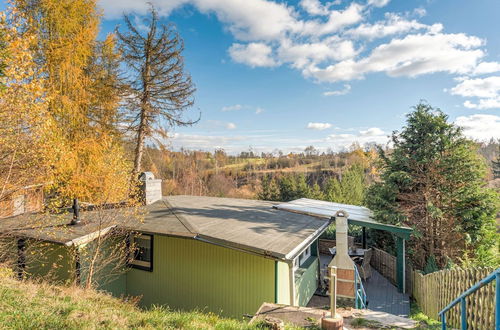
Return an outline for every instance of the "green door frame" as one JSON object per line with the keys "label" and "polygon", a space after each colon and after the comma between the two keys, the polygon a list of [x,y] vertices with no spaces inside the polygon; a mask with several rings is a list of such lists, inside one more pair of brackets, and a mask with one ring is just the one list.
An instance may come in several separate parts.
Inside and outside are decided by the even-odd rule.
{"label": "green door frame", "polygon": [[405,282],[405,240],[409,239],[412,232],[412,229],[408,227],[403,227],[392,225],[374,222],[375,221],[367,221],[348,219],[348,223],[354,225],[380,230],[386,231],[390,232],[395,235],[396,241],[396,279],[398,291],[402,293],[406,293]]}

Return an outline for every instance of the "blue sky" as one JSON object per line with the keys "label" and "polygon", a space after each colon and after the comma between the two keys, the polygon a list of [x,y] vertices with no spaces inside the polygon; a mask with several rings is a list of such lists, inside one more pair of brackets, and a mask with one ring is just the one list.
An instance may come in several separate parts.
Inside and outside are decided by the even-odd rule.
{"label": "blue sky", "polygon": [[[289,1],[261,0],[153,0],[162,17],[162,23],[174,22],[185,42],[186,69],[190,72],[197,87],[196,106],[202,112],[202,119],[196,126],[172,129],[170,143],[175,148],[214,150],[222,147],[231,154],[251,147],[257,151],[299,151],[311,144],[321,150],[341,150],[356,141],[363,145],[370,142],[384,143],[391,132],[401,128],[411,107],[423,99],[445,111],[451,120],[464,127],[467,135],[480,140],[500,137],[500,19],[500,0],[390,0],[329,1],[311,0]],[[139,16],[147,12],[147,0],[100,0],[99,4],[104,11],[101,36],[112,31],[121,21],[122,12],[127,12]]]}

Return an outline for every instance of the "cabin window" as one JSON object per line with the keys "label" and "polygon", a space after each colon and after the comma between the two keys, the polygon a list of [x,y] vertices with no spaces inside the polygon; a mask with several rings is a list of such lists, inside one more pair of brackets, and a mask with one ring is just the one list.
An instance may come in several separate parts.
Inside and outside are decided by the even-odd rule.
{"label": "cabin window", "polygon": [[311,246],[308,246],[299,256],[294,259],[294,268],[296,269],[300,267],[310,258],[311,254]]}
{"label": "cabin window", "polygon": [[133,254],[130,263],[133,268],[136,268],[149,271],[152,271],[153,267],[153,235],[142,234],[132,238],[134,250],[132,252]]}

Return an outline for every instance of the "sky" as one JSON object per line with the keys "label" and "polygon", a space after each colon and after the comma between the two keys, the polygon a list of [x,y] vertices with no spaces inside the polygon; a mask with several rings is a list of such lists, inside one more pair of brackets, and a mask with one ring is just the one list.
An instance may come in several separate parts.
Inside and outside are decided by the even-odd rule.
{"label": "sky", "polygon": [[[169,143],[173,148],[211,150],[222,148],[230,153],[251,149],[257,152],[279,150],[298,152],[311,145],[320,150],[342,151],[353,143],[386,143],[390,134],[404,125],[406,115],[421,99],[447,113],[450,120],[463,127],[466,135],[478,140],[500,139],[500,19],[500,0],[384,0],[332,1],[310,0],[288,1],[264,0],[152,0],[165,24],[174,23],[185,43],[185,67],[196,85],[195,108],[186,115],[195,119],[201,111],[201,122],[191,127],[171,128]],[[121,24],[123,12],[134,15],[137,23],[148,10],[147,0],[98,0],[104,14],[100,34],[101,38]]]}

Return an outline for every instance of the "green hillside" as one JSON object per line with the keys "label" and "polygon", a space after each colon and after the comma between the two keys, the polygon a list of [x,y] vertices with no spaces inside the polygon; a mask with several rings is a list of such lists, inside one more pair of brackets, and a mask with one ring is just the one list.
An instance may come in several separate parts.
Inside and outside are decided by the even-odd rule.
{"label": "green hillside", "polygon": [[7,276],[0,276],[0,329],[122,329],[129,328],[154,329],[258,329],[259,325],[249,325],[243,321],[224,319],[216,315],[199,312],[183,312],[173,311],[163,308],[155,308],[147,311],[139,309],[130,301],[126,302],[103,293],[72,287],[55,286],[43,283],[25,282],[20,282]]}

